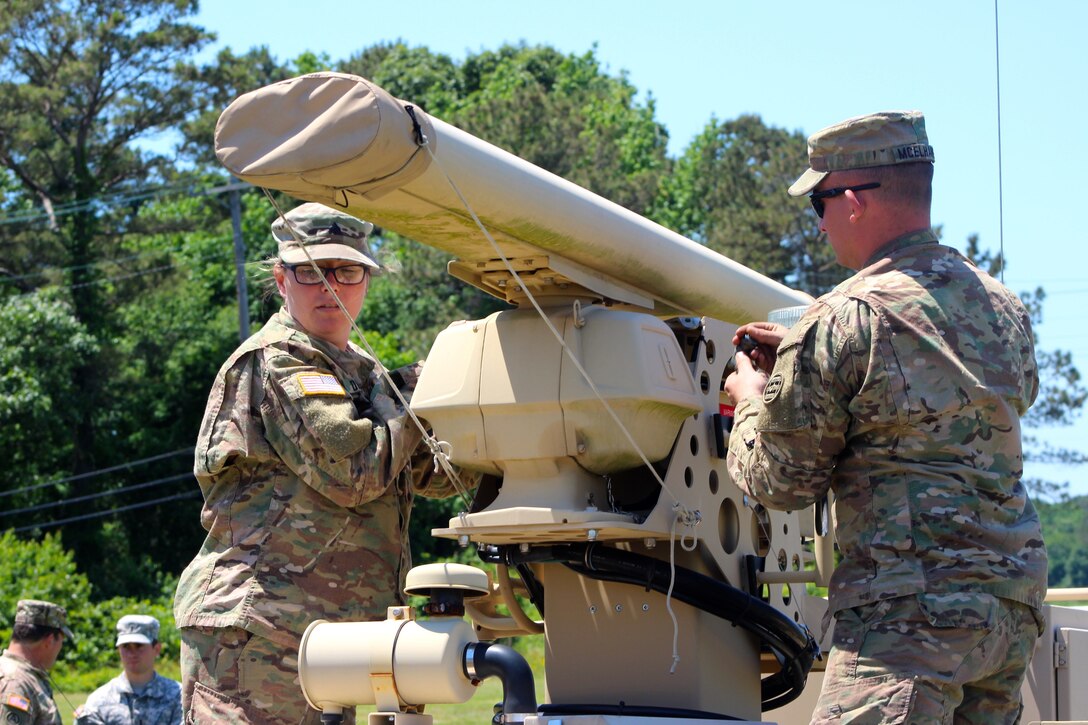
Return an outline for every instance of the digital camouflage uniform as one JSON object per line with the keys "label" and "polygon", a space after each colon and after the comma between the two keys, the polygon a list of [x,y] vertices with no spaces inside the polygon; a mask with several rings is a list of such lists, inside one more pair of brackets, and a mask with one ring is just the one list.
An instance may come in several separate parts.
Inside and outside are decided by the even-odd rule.
{"label": "digital camouflage uniform", "polygon": [[[74,712],[76,725],[179,725],[182,718],[180,683],[153,672],[151,680],[140,686],[132,686],[125,671],[93,692],[84,704]],[[160,624],[154,616],[132,614],[122,616],[117,622],[116,629],[118,634],[116,645],[119,649],[127,645],[154,647],[159,641]],[[149,655],[150,651],[145,650],[144,654]]]}
{"label": "digital camouflage uniform", "polygon": [[[55,704],[48,672],[32,665],[24,658],[7,649],[0,656],[0,717],[3,723],[14,725],[60,725],[61,719]],[[43,626],[60,630],[70,639],[74,638],[68,626],[66,610],[58,605],[40,600],[20,600],[17,604],[14,624]]]}
{"label": "digital camouflage uniform", "polygon": [[155,673],[151,681],[141,688],[133,689],[124,672],[92,693],[84,704],[76,712],[75,725],[179,725],[182,719],[180,683]]}
{"label": "digital camouflage uniform", "polygon": [[[375,369],[375,362],[352,343],[346,351],[305,333],[284,308],[225,362],[214,383],[196,446],[195,474],[205,499],[201,520],[208,534],[202,548],[179,579],[174,615],[183,635],[183,698],[190,699],[195,722],[299,722],[304,713],[314,723],[320,714],[306,707],[297,677],[297,654],[302,633],[313,620],[354,621],[384,619],[387,607],[400,601],[403,578],[410,565],[408,526],[413,494],[446,496],[453,492],[446,478],[434,475],[431,455],[421,443],[422,436]],[[393,373],[403,381],[402,392],[409,397],[419,374],[417,365]]]}
{"label": "digital camouflage uniform", "polygon": [[817,301],[785,336],[763,395],[737,404],[727,463],[734,481],[759,502],[776,509],[799,510],[834,492],[837,539],[843,557],[829,584],[829,614],[837,617],[833,650],[814,722],[947,722],[941,708],[955,709],[960,686],[978,722],[1013,721],[1018,711],[1019,688],[1038,630],[1035,615],[1046,590],[1047,561],[1038,518],[1022,483],[1020,419],[1037,396],[1038,376],[1028,315],[1016,297],[954,250],[939,244],[930,230],[896,239],[874,254],[868,266]]}

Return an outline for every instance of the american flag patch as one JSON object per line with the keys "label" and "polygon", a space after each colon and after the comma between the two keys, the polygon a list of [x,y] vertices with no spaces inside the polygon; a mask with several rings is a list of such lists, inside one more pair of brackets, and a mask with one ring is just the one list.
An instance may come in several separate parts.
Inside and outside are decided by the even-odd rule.
{"label": "american flag patch", "polygon": [[5,704],[20,710],[24,712],[28,712],[30,708],[30,701],[26,698],[17,694],[9,694],[5,700]]}
{"label": "american flag patch", "polygon": [[346,396],[346,392],[335,375],[316,373],[297,373],[294,377],[303,395],[335,395]]}

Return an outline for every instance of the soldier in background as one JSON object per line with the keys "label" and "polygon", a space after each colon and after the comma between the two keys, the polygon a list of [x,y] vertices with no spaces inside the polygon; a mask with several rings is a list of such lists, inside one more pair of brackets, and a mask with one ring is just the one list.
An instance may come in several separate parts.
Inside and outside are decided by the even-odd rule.
{"label": "soldier in background", "polygon": [[66,609],[48,601],[32,600],[19,600],[17,606],[11,641],[8,648],[0,656],[0,714],[4,723],[14,725],[60,725],[61,719],[55,704],[49,678],[49,672],[56,662],[66,638],[72,639],[73,635],[68,627]]}
{"label": "soldier in background", "polygon": [[124,615],[117,623],[117,647],[123,669],[121,674],[93,692],[75,714],[76,725],[181,725],[181,707],[180,684],[157,673],[155,663],[163,648],[159,639],[160,624],[157,619],[149,615]]}
{"label": "soldier in background", "polygon": [[1037,396],[1039,382],[1028,312],[1012,293],[952,248],[940,245],[930,226],[933,158],[921,112],[885,112],[853,118],[815,133],[809,140],[810,167],[788,191],[792,196],[808,195],[840,263],[859,272],[819,299],[790,330],[762,322],[738,328],[761,344],[750,357],[738,352],[736,372],[726,379],[726,391],[737,403],[727,462],[734,481],[764,506],[798,511],[834,491],[837,535],[842,557],[829,585],[829,616],[836,617],[833,645],[813,723],[1012,723],[1020,720],[1020,690],[1041,626],[1040,610],[1046,586],[1047,560],[1038,517],[1023,486],[1020,419]]}
{"label": "soldier in background", "polygon": [[[409,562],[408,525],[414,494],[451,495],[451,483],[433,472],[432,458],[420,434],[371,358],[349,340],[352,322],[362,308],[371,275],[381,271],[366,241],[373,225],[319,204],[307,203],[291,211],[271,225],[280,250],[271,268],[284,307],[226,361],[214,382],[196,446],[194,471],[205,499],[201,520],[209,535],[179,580],[174,613],[182,636],[183,703],[186,717],[202,723],[319,723],[321,714],[305,703],[297,673],[299,645],[307,624],[317,619],[340,621],[384,619],[387,607],[399,602]],[[420,367],[413,365],[390,374],[406,398],[413,392]],[[350,319],[342,313],[326,282],[348,311]]]}

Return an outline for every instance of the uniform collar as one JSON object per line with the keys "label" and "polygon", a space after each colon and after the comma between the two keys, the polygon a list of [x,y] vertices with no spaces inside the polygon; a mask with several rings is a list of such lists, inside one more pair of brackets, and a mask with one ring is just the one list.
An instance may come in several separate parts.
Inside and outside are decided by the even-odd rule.
{"label": "uniform collar", "polygon": [[908,247],[924,244],[937,243],[938,239],[932,229],[919,230],[900,236],[881,246],[866,262],[862,268],[868,267],[881,259],[889,256],[895,252]]}
{"label": "uniform collar", "polygon": [[47,671],[33,665],[25,658],[15,653],[8,649],[4,649],[2,653],[5,657],[12,659],[20,665],[31,671],[44,680],[48,680],[48,673]]}

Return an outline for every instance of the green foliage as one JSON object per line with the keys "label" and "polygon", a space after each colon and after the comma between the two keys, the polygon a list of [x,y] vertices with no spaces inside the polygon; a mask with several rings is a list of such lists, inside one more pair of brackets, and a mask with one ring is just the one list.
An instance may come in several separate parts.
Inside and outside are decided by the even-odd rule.
{"label": "green foliage", "polygon": [[835,262],[833,252],[820,235],[818,220],[805,202],[791,198],[784,192],[807,163],[807,146],[802,134],[766,126],[758,116],[746,115],[730,121],[711,120],[675,164],[673,172],[662,181],[662,190],[652,214],[659,222],[723,254],[770,277],[817,295],[826,291],[850,274]]}
{"label": "green foliage", "polygon": [[[48,597],[68,605],[81,640],[67,649],[56,676],[88,688],[116,668],[112,623],[126,611],[149,611],[172,633],[172,581],[200,545],[199,495],[190,475],[191,449],[214,374],[239,341],[230,194],[202,191],[230,183],[213,156],[213,129],[222,109],[240,94],[296,74],[331,68],[360,74],[434,115],[773,277],[815,294],[846,276],[823,240],[808,205],[783,193],[806,161],[802,135],[765,125],[757,115],[710,122],[677,160],[666,156],[667,133],[626,75],[603,69],[595,50],[569,55],[545,46],[510,45],[470,54],[461,61],[398,41],[370,46],[341,62],[311,51],[282,64],[264,46],[240,52],[225,49],[202,68],[189,60],[210,36],[183,20],[196,9],[192,0],[11,0],[0,5],[0,244],[0,440],[10,464],[0,469],[0,493],[21,491],[4,499],[0,524],[36,530],[0,537],[0,624],[22,596]],[[426,356],[435,334],[454,320],[483,318],[507,305],[447,275],[448,255],[380,229],[373,240],[391,272],[374,280],[359,324],[380,359],[391,369]],[[267,278],[258,264],[276,251],[267,227],[276,213],[261,192],[240,193],[249,315],[254,329],[281,305],[277,297],[259,293]],[[1039,348],[1045,386],[1027,424],[1071,420],[1087,397],[1069,354]],[[410,540],[418,563],[450,558],[473,562],[475,552],[429,536],[464,507],[460,499],[423,500],[417,503]],[[1071,507],[1047,513],[1055,581],[1083,584],[1083,528]],[[1029,455],[1083,463],[1084,454],[1039,446]],[[1036,321],[1041,319],[1044,293],[1023,295]],[[84,517],[65,526],[66,552],[50,528],[59,519]],[[165,152],[162,140],[177,140],[176,158]],[[1001,264],[976,248],[984,267]],[[273,197],[283,209],[295,204],[279,193]],[[176,658],[175,640],[166,640],[169,658]],[[59,485],[24,490],[65,477]]]}
{"label": "green foliage", "polygon": [[[95,354],[100,346],[76,318],[71,306],[56,289],[12,296],[0,301],[0,426],[7,465],[0,467],[0,490],[23,488],[70,472],[72,451],[71,430],[78,419],[72,404],[80,395],[73,373],[80,361]],[[23,505],[38,503],[54,492],[37,490],[8,499],[5,513]],[[0,523],[12,525],[12,520],[0,512]]]}
{"label": "green foliage", "polygon": [[59,535],[48,534],[39,541],[22,541],[9,530],[0,534],[0,561],[4,562],[0,570],[0,640],[7,641],[10,637],[17,602],[22,599],[38,599],[55,602],[68,609],[73,628],[77,611],[89,600],[92,588],[87,578],[79,572],[71,553],[65,549]]}
{"label": "green foliage", "polygon": [[116,648],[116,622],[122,615],[136,613],[154,615],[160,622],[160,640],[163,644],[162,659],[176,660],[180,652],[180,638],[174,626],[172,610],[173,578],[163,582],[154,600],[116,597],[96,602],[92,600],[92,586],[87,577],[79,571],[72,553],[63,547],[60,535],[48,534],[38,541],[19,540],[10,530],[0,534],[0,615],[0,640],[7,642],[10,638],[16,604],[21,599],[43,599],[66,607],[70,627],[75,635],[75,641],[66,642],[53,675],[63,682],[70,674],[107,669],[115,672],[119,666]]}
{"label": "green foliage", "polygon": [[1088,557],[1084,556],[1088,548],[1088,495],[1072,498],[1067,498],[1056,503],[1036,502],[1040,517],[1049,560],[1048,586],[1053,587],[1088,587]]}

